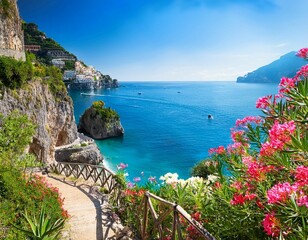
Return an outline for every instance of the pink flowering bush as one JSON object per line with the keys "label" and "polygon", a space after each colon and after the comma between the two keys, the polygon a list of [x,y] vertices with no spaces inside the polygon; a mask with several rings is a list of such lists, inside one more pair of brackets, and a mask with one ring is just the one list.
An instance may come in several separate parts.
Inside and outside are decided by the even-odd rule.
{"label": "pink flowering bush", "polygon": [[[214,150],[209,151],[212,155],[211,159],[223,166],[227,174],[220,174],[219,187],[213,189],[212,198],[209,205],[201,211],[210,219],[204,226],[219,238],[225,239],[308,239],[308,66],[303,66],[297,73],[294,78],[282,78],[279,87],[278,94],[274,96],[267,96],[259,98],[255,106],[263,111],[263,117],[248,117],[236,121],[236,125],[231,134],[232,143],[227,148],[226,152]],[[298,56],[307,58],[308,49],[299,50]]]}

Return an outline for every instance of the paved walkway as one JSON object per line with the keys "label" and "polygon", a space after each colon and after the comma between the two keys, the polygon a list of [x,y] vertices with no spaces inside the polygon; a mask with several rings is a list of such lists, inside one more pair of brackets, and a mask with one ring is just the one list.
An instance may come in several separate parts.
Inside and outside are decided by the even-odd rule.
{"label": "paved walkway", "polygon": [[117,217],[108,206],[107,201],[102,201],[101,197],[97,197],[93,191],[92,187],[83,183],[78,183],[70,181],[65,181],[63,176],[52,175],[48,176],[44,175],[49,183],[58,188],[61,195],[64,199],[64,209],[66,209],[71,217],[70,218],[67,223],[63,235],[63,239],[72,240],[94,240],[131,239],[125,236],[128,230],[121,225]]}

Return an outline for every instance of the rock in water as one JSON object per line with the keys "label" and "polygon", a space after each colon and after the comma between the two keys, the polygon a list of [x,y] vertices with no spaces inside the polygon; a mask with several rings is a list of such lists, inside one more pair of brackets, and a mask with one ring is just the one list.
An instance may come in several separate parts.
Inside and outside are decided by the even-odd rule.
{"label": "rock in water", "polygon": [[119,115],[113,110],[109,108],[104,108],[104,101],[95,101],[91,107],[87,109],[81,117],[79,123],[78,127],[78,131],[86,134],[95,139],[104,139],[112,137],[122,136],[124,134],[124,130],[120,122]]}

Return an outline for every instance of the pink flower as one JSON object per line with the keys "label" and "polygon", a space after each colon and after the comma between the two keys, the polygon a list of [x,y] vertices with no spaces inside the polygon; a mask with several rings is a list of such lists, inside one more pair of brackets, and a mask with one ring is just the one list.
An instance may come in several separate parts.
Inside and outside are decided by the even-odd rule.
{"label": "pink flower", "polygon": [[233,205],[243,205],[245,202],[245,197],[241,194],[236,194],[238,193],[234,194],[233,199],[231,199],[230,204]]}
{"label": "pink flower", "polygon": [[308,209],[308,196],[303,194],[299,196],[297,200],[297,202],[298,206],[306,206]]}
{"label": "pink flower", "polygon": [[256,103],[256,108],[265,109],[269,107],[271,103],[272,96],[270,94],[269,96],[265,96],[258,99]]}
{"label": "pink flower", "polygon": [[244,127],[248,125],[247,124],[253,123],[258,124],[262,122],[262,119],[259,117],[250,116],[246,117],[242,119],[237,119],[236,121],[236,125],[237,127],[244,126]]}
{"label": "pink flower", "polygon": [[245,133],[245,131],[241,130],[237,131],[232,131],[231,133],[231,137],[234,142],[241,142],[243,140],[243,136]]}
{"label": "pink flower", "polygon": [[244,144],[239,142],[236,142],[227,146],[229,147],[227,149],[229,154],[237,154],[241,155],[245,153],[245,151],[244,147],[248,145],[246,144]]}
{"label": "pink flower", "polygon": [[269,131],[269,141],[264,143],[261,148],[260,153],[261,156],[269,156],[273,155],[276,151],[281,150],[284,148],[285,144],[291,141],[291,134],[295,133],[296,126],[294,122],[294,121],[287,122],[283,124],[278,124],[280,123],[276,120],[274,124],[270,130]]}
{"label": "pink flower", "polygon": [[285,203],[289,198],[291,194],[297,191],[297,186],[295,185],[292,186],[289,182],[284,182],[286,183],[279,183],[275,185],[269,190],[267,192],[267,197],[268,203],[272,204],[279,203]]}
{"label": "pink flower", "polygon": [[236,181],[230,185],[232,187],[238,190],[238,191],[242,189],[242,187],[243,187],[241,182]]}
{"label": "pink flower", "polygon": [[216,148],[210,148],[209,150],[209,154],[215,154],[213,153],[221,154],[225,153],[226,150],[225,149],[223,146],[220,146]]}
{"label": "pink flower", "polygon": [[277,150],[270,142],[266,142],[262,144],[260,151],[260,156],[272,156]]}
{"label": "pink flower", "polygon": [[272,237],[278,237],[280,234],[280,229],[281,225],[279,219],[276,218],[274,213],[268,213],[267,215],[266,213],[264,220],[262,221],[263,227],[267,235],[271,236]]}
{"label": "pink flower", "polygon": [[298,81],[302,78],[300,77],[307,77],[308,75],[308,65],[304,65],[306,66],[302,66],[300,70],[296,73],[295,79]]}
{"label": "pink flower", "polygon": [[134,188],[135,186],[135,184],[131,182],[128,182],[127,185],[128,188]]}
{"label": "pink flower", "polygon": [[272,169],[268,166],[264,166],[263,164],[256,161],[251,161],[253,162],[249,162],[247,168],[247,173],[249,177],[253,180],[260,181],[264,180],[266,176],[266,173],[270,171]]}
{"label": "pink flower", "polygon": [[308,185],[308,167],[303,166],[299,166],[296,168],[295,177],[295,178],[297,182],[300,186],[303,186]]}
{"label": "pink flower", "polygon": [[141,180],[141,178],[140,177],[136,177],[132,180],[135,182],[140,182]]}
{"label": "pink flower", "polygon": [[244,156],[246,157],[242,157],[242,161],[245,166],[248,167],[248,165],[254,161],[253,157],[251,156]]}
{"label": "pink flower", "polygon": [[279,85],[280,89],[279,88],[279,93],[288,93],[290,90],[291,89],[295,87],[297,81],[296,78],[288,78],[285,77],[281,78],[281,81]]}
{"label": "pink flower", "polygon": [[123,170],[128,167],[128,164],[120,163],[121,164],[117,165],[117,169],[119,170]]}
{"label": "pink flower", "polygon": [[230,202],[231,205],[243,205],[246,201],[250,201],[256,198],[257,196],[257,195],[252,193],[246,192],[245,195],[236,193],[233,196],[233,197]]}
{"label": "pink flower", "polygon": [[148,181],[152,183],[156,183],[157,182],[156,177],[154,177],[150,176],[148,179]]}
{"label": "pink flower", "polygon": [[296,55],[299,57],[303,58],[307,58],[308,50],[308,48],[303,48],[299,50]]}

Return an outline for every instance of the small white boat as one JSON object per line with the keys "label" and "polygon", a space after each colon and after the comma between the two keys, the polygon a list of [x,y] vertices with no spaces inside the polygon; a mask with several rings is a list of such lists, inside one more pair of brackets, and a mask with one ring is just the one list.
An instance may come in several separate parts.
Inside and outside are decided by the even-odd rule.
{"label": "small white boat", "polygon": [[214,119],[214,118],[210,113],[208,116],[208,119]]}

